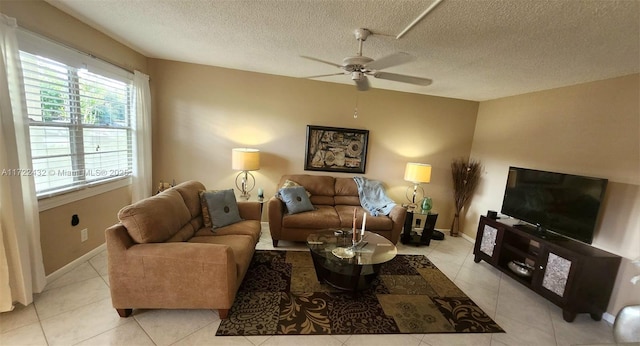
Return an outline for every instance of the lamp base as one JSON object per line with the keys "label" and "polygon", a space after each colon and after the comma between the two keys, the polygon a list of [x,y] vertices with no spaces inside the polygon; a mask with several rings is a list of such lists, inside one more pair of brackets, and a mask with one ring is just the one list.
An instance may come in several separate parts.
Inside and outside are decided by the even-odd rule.
{"label": "lamp base", "polygon": [[421,201],[424,196],[424,191],[422,187],[418,184],[415,184],[412,186],[407,187],[406,194],[405,194],[407,199],[410,203],[410,205],[416,206],[416,200]]}
{"label": "lamp base", "polygon": [[251,196],[249,192],[255,187],[255,178],[250,172],[246,171],[242,171],[237,175],[235,180],[236,188],[239,190],[240,194],[239,198],[243,200],[248,200]]}

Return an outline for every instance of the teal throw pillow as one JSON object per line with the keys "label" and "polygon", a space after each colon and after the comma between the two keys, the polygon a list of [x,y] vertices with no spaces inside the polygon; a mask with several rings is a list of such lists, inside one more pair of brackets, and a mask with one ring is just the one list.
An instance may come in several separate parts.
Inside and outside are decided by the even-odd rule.
{"label": "teal throw pillow", "polygon": [[212,228],[214,229],[229,225],[237,222],[242,221],[239,212],[235,195],[232,189],[226,190],[206,191],[202,192],[202,198],[206,201],[211,221]]}
{"label": "teal throw pillow", "polygon": [[307,211],[310,211],[315,209],[310,200],[304,187],[300,186],[296,187],[280,188],[279,193],[280,197],[286,205],[289,214],[295,214]]}

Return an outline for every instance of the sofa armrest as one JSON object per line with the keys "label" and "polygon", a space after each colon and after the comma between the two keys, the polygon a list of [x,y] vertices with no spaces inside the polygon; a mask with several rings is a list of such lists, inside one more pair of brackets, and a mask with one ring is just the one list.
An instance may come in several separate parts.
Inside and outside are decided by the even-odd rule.
{"label": "sofa armrest", "polygon": [[282,227],[282,219],[285,212],[284,203],[279,198],[275,197],[271,197],[268,202],[268,219],[270,232],[273,239],[279,239]]}
{"label": "sofa armrest", "polygon": [[261,203],[253,201],[237,201],[239,212],[241,218],[247,220],[254,220],[261,221],[262,212]]}
{"label": "sofa armrest", "polygon": [[406,216],[407,209],[397,204],[392,209],[388,216],[393,222],[391,234],[391,240],[395,245],[398,242],[402,233]]}
{"label": "sofa armrest", "polygon": [[118,223],[110,227],[105,230],[105,239],[108,253],[118,254],[118,256],[122,256],[127,249],[132,246],[136,244],[133,240],[129,235],[127,230],[122,224]]}
{"label": "sofa armrest", "polygon": [[392,219],[394,223],[399,223],[403,225],[404,227],[404,223],[406,216],[407,208],[401,206],[401,205],[396,204],[392,209],[388,216]]}
{"label": "sofa armrest", "polygon": [[144,308],[200,308],[205,307],[230,308],[238,286],[237,269],[232,248],[226,245],[203,243],[178,242],[137,244],[128,241],[129,237],[126,228],[120,225],[106,230],[109,277],[112,303],[115,309]]}

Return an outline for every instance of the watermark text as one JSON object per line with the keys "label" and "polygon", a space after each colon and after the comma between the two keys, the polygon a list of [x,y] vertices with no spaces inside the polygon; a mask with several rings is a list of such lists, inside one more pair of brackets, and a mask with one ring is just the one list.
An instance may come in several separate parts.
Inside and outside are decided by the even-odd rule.
{"label": "watermark text", "polygon": [[58,169],[31,169],[9,168],[3,168],[0,172],[0,176],[26,176],[43,177],[47,176],[56,177],[106,177],[127,176],[132,174],[132,171],[127,169],[88,169],[80,170]]}

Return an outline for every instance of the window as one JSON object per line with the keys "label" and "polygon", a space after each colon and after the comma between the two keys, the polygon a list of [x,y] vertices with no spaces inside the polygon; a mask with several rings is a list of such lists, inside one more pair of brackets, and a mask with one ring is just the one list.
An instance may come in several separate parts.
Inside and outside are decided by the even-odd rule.
{"label": "window", "polygon": [[38,197],[44,197],[85,187],[94,184],[123,178],[131,175],[133,159],[132,154],[132,123],[135,119],[135,113],[133,90],[131,81],[111,78],[94,71],[90,72],[84,68],[77,68],[55,60],[25,51],[20,51],[22,65],[30,133],[30,139],[34,178]]}

